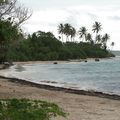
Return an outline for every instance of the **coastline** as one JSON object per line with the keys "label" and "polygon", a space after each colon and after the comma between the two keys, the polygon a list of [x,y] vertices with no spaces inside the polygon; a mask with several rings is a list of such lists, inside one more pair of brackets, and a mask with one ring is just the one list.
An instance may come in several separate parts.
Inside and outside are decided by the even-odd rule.
{"label": "coastline", "polygon": [[[120,95],[101,93],[103,92],[92,91],[78,90],[71,88],[67,88],[59,87],[43,84],[34,83],[23,79],[12,78],[1,76],[0,77],[0,99],[8,99],[15,98],[19,99],[23,98],[37,100],[43,100],[48,102],[52,102],[57,104],[68,114],[66,118],[60,117],[59,116],[51,119],[52,120],[98,120],[119,120],[120,116],[119,112],[120,110]],[[18,64],[22,65],[23,64],[29,64],[36,63],[36,62],[25,62],[23,63],[20,62],[16,64]],[[46,62],[46,61],[40,62],[42,61],[36,61],[41,64],[45,64]],[[70,61],[68,61],[60,61],[57,63],[66,63]],[[47,60],[47,64],[53,64],[53,61],[48,61]]]}
{"label": "coastline", "polygon": [[120,95],[114,94],[110,94],[97,91],[92,91],[94,90],[88,91],[90,90],[86,91],[88,90],[80,90],[71,88],[59,87],[51,85],[45,84],[44,83],[42,84],[37,83],[21,79],[16,78],[12,78],[1,76],[0,77],[1,78],[6,79],[10,82],[17,83],[23,85],[27,85],[33,87],[40,88],[53,91],[63,91],[61,92],[76,94],[81,95],[94,96],[102,98],[106,98],[114,100],[120,100]]}
{"label": "coastline", "polygon": [[[91,60],[95,61],[96,58],[87,58],[85,59],[76,59],[64,60],[60,60],[48,61],[50,60],[46,61],[32,61],[18,62],[13,62],[13,64],[24,64],[22,65],[27,64],[39,63],[42,64],[53,64],[54,62],[61,63],[59,64],[63,63],[76,62],[85,62],[87,59],[87,61],[91,61]],[[97,59],[101,60],[113,59],[115,57],[109,57],[105,58],[99,58]]]}
{"label": "coastline", "polygon": [[81,119],[88,120],[97,120],[95,119],[102,120],[119,120],[120,116],[119,112],[120,110],[120,96],[118,97],[119,96],[105,97],[107,96],[100,93],[96,93],[83,91],[72,91],[68,89],[58,88],[44,85],[40,85],[29,82],[23,80],[11,78],[0,77],[0,99],[4,99],[19,98],[17,99],[24,98],[38,100],[44,100],[49,102],[53,102],[57,104],[68,114],[67,118],[61,118],[59,117],[50,119],[53,120],[83,120]]}

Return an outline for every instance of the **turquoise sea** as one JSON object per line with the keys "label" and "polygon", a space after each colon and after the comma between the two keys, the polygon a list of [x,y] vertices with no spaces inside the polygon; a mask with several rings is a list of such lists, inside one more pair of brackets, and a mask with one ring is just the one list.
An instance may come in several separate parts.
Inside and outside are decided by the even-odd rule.
{"label": "turquoise sea", "polygon": [[69,62],[54,64],[50,63],[44,64],[37,63],[31,64],[27,64],[20,66],[13,66],[10,68],[9,69],[0,71],[0,75],[1,75],[9,77],[13,77],[23,79],[34,82],[42,84],[47,84],[55,86],[70,88],[75,89],[89,90],[98,91],[111,94],[116,94],[120,95],[120,58],[118,55],[117,57],[109,59],[101,59],[100,62],[96,62],[92,59],[93,60],[88,60],[88,62]]}

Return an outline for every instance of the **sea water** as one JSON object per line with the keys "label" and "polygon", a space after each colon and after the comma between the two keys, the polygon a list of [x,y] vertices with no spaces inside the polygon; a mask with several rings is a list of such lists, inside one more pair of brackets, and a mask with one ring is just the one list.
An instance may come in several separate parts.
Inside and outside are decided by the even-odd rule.
{"label": "sea water", "polygon": [[96,63],[94,59],[90,60],[87,61],[89,62],[64,62],[56,64],[50,63],[42,63],[25,64],[19,67],[20,66],[13,66],[8,69],[0,71],[0,75],[2,75],[8,77],[13,77],[26,80],[37,83],[43,84],[47,84],[60,87],[63,87],[75,89],[88,90],[98,91],[111,94],[116,94],[120,95],[120,58],[118,55],[117,57],[109,59],[100,59],[100,61]]}

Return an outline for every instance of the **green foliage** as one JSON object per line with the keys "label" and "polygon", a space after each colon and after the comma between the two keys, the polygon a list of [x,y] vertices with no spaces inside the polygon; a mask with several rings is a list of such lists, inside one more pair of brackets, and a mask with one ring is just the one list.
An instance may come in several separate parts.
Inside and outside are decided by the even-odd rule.
{"label": "green foliage", "polygon": [[[84,27],[80,28],[79,32],[80,38],[83,38],[84,42],[76,43],[75,44],[75,39],[74,39],[77,34],[77,32],[75,28],[70,25],[72,24],[67,23],[58,25],[58,31],[60,35],[61,33],[61,37],[59,36],[60,39],[62,39],[62,42],[57,39],[51,32],[46,32],[40,31],[36,32],[31,35],[28,35],[28,39],[24,37],[20,28],[20,24],[24,22],[26,20],[32,15],[28,13],[28,9],[18,6],[17,7],[16,1],[18,0],[1,0],[0,3],[1,10],[0,17],[0,63],[2,63],[6,61],[25,61],[46,60],[58,60],[77,59],[81,59],[89,57],[101,57],[99,58],[105,57],[114,56],[113,54],[107,51],[107,44],[106,44],[110,37],[107,33],[103,36],[97,34],[101,31],[101,23],[100,23],[96,21],[93,25],[93,29],[92,29],[96,34],[95,40],[93,40],[92,35],[93,34],[87,33],[87,29]],[[66,43],[63,43],[63,35],[66,36]]]}
{"label": "green foliage", "polygon": [[44,101],[40,101],[23,99],[20,100],[16,99],[13,99],[9,100],[0,100],[0,120],[50,120],[51,117],[54,117],[58,115],[61,116],[65,117],[66,115],[57,105],[53,103],[49,103]]}
{"label": "green foliage", "polygon": [[75,39],[72,39],[75,37],[76,33],[76,29],[69,24],[70,23],[62,24],[62,23],[58,25],[58,33],[62,35],[61,39],[62,37],[62,42],[63,40],[63,34],[66,35],[66,43],[69,39],[69,35],[71,39],[71,41]]}
{"label": "green foliage", "polygon": [[[46,32],[40,31],[36,32],[31,35],[28,35],[28,38],[24,38],[19,28],[12,22],[11,22],[9,18],[8,20],[0,21],[0,62],[9,61],[28,61],[45,60],[43,61],[50,60],[59,60],[78,59],[82,59],[90,57],[90,58],[95,57],[101,58],[106,57],[113,56],[113,54],[109,53],[106,49],[106,42],[109,37],[108,34],[105,34],[106,38],[103,42],[105,44],[100,43],[100,42],[95,44],[92,39],[91,36],[91,34],[85,34],[86,40],[89,42],[82,42],[78,43],[72,42],[66,41],[68,42],[63,43],[56,38],[51,32]],[[68,28],[69,27],[73,29],[75,34],[75,32],[74,28],[70,27],[69,24],[66,24],[62,27]],[[60,34],[62,29],[59,25],[59,30]],[[75,37],[73,36],[75,35],[71,36],[71,40]]]}
{"label": "green foliage", "polygon": [[59,40],[55,38],[53,34],[49,32],[46,33],[41,31],[37,31],[39,32],[34,33],[31,35],[26,39],[21,41],[18,45],[11,48],[11,52],[9,49],[9,58],[10,58],[15,61],[27,61],[44,60],[42,61],[49,60],[60,60],[77,59],[84,59],[90,57],[95,57],[102,58],[112,56],[106,50],[102,49],[100,44],[92,44],[88,42],[89,43],[79,42],[81,43],[69,42],[63,43],[59,41]]}
{"label": "green foliage", "polygon": [[10,58],[8,57],[10,57],[9,53],[11,53],[11,48],[16,45],[16,41],[18,41],[22,36],[21,32],[19,31],[18,27],[11,22],[10,23],[9,19],[7,20],[2,21],[4,20],[0,20],[0,62],[9,60]]}

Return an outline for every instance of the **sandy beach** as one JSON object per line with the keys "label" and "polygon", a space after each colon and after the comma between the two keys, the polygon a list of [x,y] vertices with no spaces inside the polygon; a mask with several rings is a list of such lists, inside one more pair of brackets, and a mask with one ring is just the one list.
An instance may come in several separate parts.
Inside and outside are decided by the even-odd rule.
{"label": "sandy beach", "polygon": [[13,98],[27,98],[31,99],[44,100],[50,102],[54,102],[57,104],[68,114],[66,118],[59,117],[55,118],[52,118],[52,120],[120,120],[120,100],[114,100],[106,98],[102,98],[94,96],[83,95],[79,95],[72,93],[68,93],[64,91],[50,90],[48,90],[44,88],[37,88],[37,87],[25,84],[22,84],[18,82],[10,82],[9,79],[1,78],[0,79],[0,99]]}

